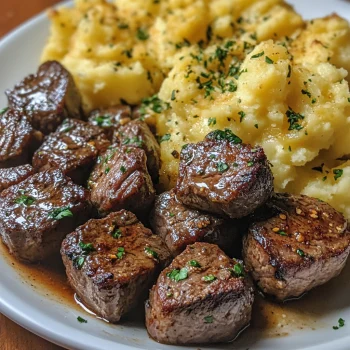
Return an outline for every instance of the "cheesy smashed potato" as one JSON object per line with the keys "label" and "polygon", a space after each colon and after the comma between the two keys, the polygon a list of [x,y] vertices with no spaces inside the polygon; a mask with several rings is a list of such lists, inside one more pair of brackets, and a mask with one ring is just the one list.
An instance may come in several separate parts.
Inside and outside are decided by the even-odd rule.
{"label": "cheesy smashed potato", "polygon": [[161,184],[164,189],[172,187],[176,179],[181,148],[186,143],[201,141],[208,132],[217,129],[229,128],[247,143],[262,145],[272,166],[276,190],[302,193],[325,200],[350,218],[350,197],[347,193],[350,183],[350,133],[350,93],[347,79],[350,68],[350,30],[348,22],[335,15],[306,22],[285,2],[276,0],[118,0],[113,4],[100,0],[76,0],[74,8],[64,8],[49,12],[52,23],[51,34],[42,56],[42,61],[55,59],[61,62],[73,75],[82,94],[86,110],[114,105],[124,102],[131,104],[142,103],[141,112],[149,122],[155,124],[161,145],[162,159]]}

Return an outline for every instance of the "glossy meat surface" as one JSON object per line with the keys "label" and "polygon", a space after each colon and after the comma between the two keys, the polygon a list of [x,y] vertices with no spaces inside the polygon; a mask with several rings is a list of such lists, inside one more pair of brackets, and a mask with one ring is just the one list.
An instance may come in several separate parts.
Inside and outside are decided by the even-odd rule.
{"label": "glossy meat surface", "polygon": [[150,174],[154,182],[158,183],[159,179],[160,159],[160,147],[157,141],[146,123],[142,121],[138,120],[134,120],[124,125],[119,127],[114,134],[114,142],[118,143],[123,145],[136,147],[141,148],[145,151],[147,158],[147,167]]}
{"label": "glossy meat surface", "polygon": [[0,192],[1,192],[5,189],[11,186],[19,183],[23,181],[30,176],[34,174],[34,170],[32,166],[28,164],[24,165],[22,165],[17,167],[9,168],[0,168]]}
{"label": "glossy meat surface", "polygon": [[241,329],[250,322],[254,294],[251,282],[246,275],[241,261],[229,258],[215,245],[204,243],[196,243],[193,245],[189,245],[160,275],[155,286],[151,290],[149,301],[146,305],[146,326],[151,337],[160,342],[171,344],[184,344],[222,342],[233,340]]}
{"label": "glossy meat surface", "polygon": [[31,158],[34,152],[40,145],[42,141],[43,135],[39,132],[33,129],[26,114],[22,112],[9,109],[5,109],[0,115],[0,168],[4,168],[13,167],[31,162]]}
{"label": "glossy meat surface", "polygon": [[68,117],[80,119],[83,116],[81,102],[81,98],[71,75],[61,64],[56,61],[49,61],[42,64],[39,68],[36,74],[27,76],[11,90],[7,90],[6,93],[10,107],[21,111],[25,111],[29,116],[31,125],[45,134],[52,132]]}
{"label": "glossy meat surface", "polygon": [[209,134],[203,142],[185,145],[181,152],[178,181],[176,187],[177,198],[184,204],[193,208],[232,218],[240,218],[248,215],[264,203],[270,196],[273,190],[273,177],[266,157],[262,148],[243,144],[229,129],[223,131],[218,130]]}
{"label": "glossy meat surface", "polygon": [[18,259],[28,262],[36,262],[58,252],[61,243],[65,235],[87,220],[90,214],[89,194],[87,190],[75,184],[59,170],[53,170],[38,173],[15,185],[1,192],[0,197],[0,232],[3,242],[8,246],[10,253],[15,255]]}
{"label": "glossy meat surface", "polygon": [[239,242],[240,238],[239,225],[235,220],[226,220],[216,216],[193,209],[188,208],[178,201],[173,190],[163,193],[156,198],[154,208],[151,214],[151,225],[154,232],[162,237],[174,257],[179,254],[185,249],[187,245],[200,241],[218,244],[220,248],[229,253],[234,251],[240,246]]}
{"label": "glossy meat surface", "polygon": [[124,209],[130,210],[140,217],[144,217],[151,209],[155,196],[155,192],[150,175],[147,170],[146,161],[146,154],[142,149],[124,146],[112,145],[103,156],[100,157],[89,178],[88,185],[91,190],[91,200],[101,215],[105,215],[113,211]]}
{"label": "glossy meat surface", "polygon": [[143,226],[138,220],[135,215],[127,211],[124,210],[112,213],[102,219],[93,219],[78,228],[66,237],[62,244],[61,252],[66,269],[69,282],[76,291],[83,302],[98,315],[112,322],[116,322],[135,305],[143,301],[161,269],[167,264],[170,256],[169,252],[159,236],[153,235],[151,231]]}
{"label": "glossy meat surface", "polygon": [[326,282],[340,273],[344,266],[350,251],[350,233],[347,228],[347,222],[343,215],[326,203],[314,198],[301,195],[276,194],[266,205],[263,211],[257,215],[256,223],[251,224],[248,234],[244,240],[244,260],[247,266],[252,272],[253,277],[263,292],[274,296],[279,300],[300,296],[307,291]]}
{"label": "glossy meat surface", "polygon": [[94,164],[99,154],[105,151],[110,144],[106,136],[100,128],[89,124],[86,122],[74,119],[66,119],[58,128],[55,132],[46,137],[44,142],[40,148],[35,152],[33,159],[33,165],[37,172],[50,169],[60,169],[68,176],[76,182],[80,184],[84,183],[89,175],[90,169]]}

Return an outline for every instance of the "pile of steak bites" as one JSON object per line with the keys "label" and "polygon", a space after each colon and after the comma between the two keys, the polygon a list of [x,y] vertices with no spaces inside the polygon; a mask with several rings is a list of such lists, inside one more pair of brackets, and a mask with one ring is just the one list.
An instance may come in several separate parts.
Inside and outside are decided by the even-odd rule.
{"label": "pile of steak bites", "polygon": [[311,197],[273,193],[273,177],[263,149],[245,144],[228,129],[212,131],[202,142],[182,146],[178,179],[175,189],[157,195],[155,185],[158,181],[160,165],[160,148],[155,136],[134,107],[124,105],[93,111],[86,117],[83,112],[80,95],[69,72],[56,61],[43,63],[35,75],[30,75],[12,89],[7,91],[8,105],[0,114],[0,234],[9,251],[19,260],[30,263],[42,262],[53,255],[61,254],[69,282],[83,303],[97,315],[111,322],[117,322],[135,306],[145,303],[147,331],[156,341],[172,344],[223,342],[232,340],[249,324],[254,300],[254,285],[278,302],[295,298],[338,275],[344,267],[350,251],[350,236],[345,218],[326,203]]}

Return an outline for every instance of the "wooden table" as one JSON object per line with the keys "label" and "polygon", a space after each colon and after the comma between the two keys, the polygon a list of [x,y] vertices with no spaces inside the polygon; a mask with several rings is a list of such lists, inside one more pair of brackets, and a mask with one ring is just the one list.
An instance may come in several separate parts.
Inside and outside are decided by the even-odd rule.
{"label": "wooden table", "polygon": [[[8,319],[4,316],[0,314],[0,350],[62,350],[63,348],[50,343],[43,339],[29,332]],[[58,3],[58,0],[0,0],[0,37],[1,37],[14,28],[29,18],[54,4]]]}

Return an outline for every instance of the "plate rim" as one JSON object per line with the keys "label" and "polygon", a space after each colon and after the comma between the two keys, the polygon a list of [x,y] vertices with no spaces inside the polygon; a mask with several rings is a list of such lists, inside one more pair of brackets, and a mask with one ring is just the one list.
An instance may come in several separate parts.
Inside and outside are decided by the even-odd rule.
{"label": "plate rim", "polygon": [[[20,307],[18,307],[4,298],[2,293],[0,293],[0,313],[28,331],[50,342],[67,349],[74,349],[95,350],[96,348],[89,345],[85,342],[81,341],[79,334],[88,334],[83,329],[78,332],[75,340],[71,337],[65,337],[59,332],[51,328],[42,321],[38,321],[34,319],[32,314],[23,312]],[[32,26],[41,21],[45,21],[49,9],[54,9],[63,6],[73,6],[73,0],[65,0],[47,8],[36,15],[25,21],[0,38],[0,49],[5,46]],[[304,347],[303,350],[327,350],[331,348],[333,350],[347,350],[350,343],[350,332],[348,335],[336,340],[332,340],[321,344],[317,344],[308,347]],[[118,350],[134,350],[139,348],[130,345],[122,344],[117,342],[113,342],[118,348]],[[0,291],[5,291],[6,287],[10,292],[11,286],[4,286],[0,279]],[[52,323],[61,322],[51,318]],[[158,343],[154,342],[154,348],[156,349]],[[22,300],[13,295],[13,299]],[[205,348],[205,346],[198,346],[197,348]],[[6,264],[8,264],[7,259],[4,258]],[[184,349],[190,349],[190,347],[184,347]],[[95,340],[96,336],[91,335]],[[62,325],[68,328],[68,325]]]}

